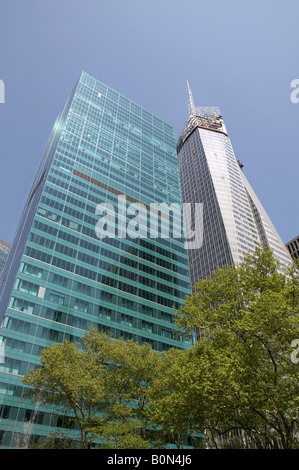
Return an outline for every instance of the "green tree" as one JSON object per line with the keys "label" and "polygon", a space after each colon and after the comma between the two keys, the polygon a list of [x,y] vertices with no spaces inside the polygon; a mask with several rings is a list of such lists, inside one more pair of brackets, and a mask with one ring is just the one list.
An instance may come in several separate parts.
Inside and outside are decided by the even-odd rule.
{"label": "green tree", "polygon": [[148,448],[157,444],[156,433],[152,432],[148,416],[146,411],[149,403],[148,392],[155,375],[155,371],[162,358],[150,348],[152,347],[148,344],[139,345],[131,340],[117,340],[104,341],[96,330],[92,330],[86,337],[87,344],[101,360],[105,359],[108,366],[105,377],[105,409],[109,419],[103,430],[102,438],[105,446],[109,448]]}
{"label": "green tree", "polygon": [[148,393],[149,399],[149,406],[147,409],[147,413],[153,427],[158,431],[160,440],[162,444],[171,443],[175,444],[178,449],[184,448],[187,437],[193,435],[193,445],[202,445],[201,433],[203,428],[202,424],[203,420],[202,414],[203,408],[198,406],[198,401],[200,394],[200,379],[198,375],[197,363],[194,364],[191,352],[181,350],[171,349],[164,353],[157,369]]}
{"label": "green tree", "polygon": [[[294,339],[299,338],[298,308],[299,304],[298,273],[298,265],[294,264],[287,272],[282,272],[278,262],[274,259],[271,251],[257,250],[254,255],[248,255],[240,266],[217,269],[210,278],[199,281],[195,286],[195,293],[186,299],[186,303],[177,313],[177,324],[184,333],[196,332],[201,338],[192,351],[192,367],[199,386],[198,401],[198,414],[202,423],[208,447],[229,446],[268,448],[293,448],[298,446],[298,365],[291,361],[291,344]],[[195,390],[193,388],[193,397],[196,408]]]}
{"label": "green tree", "polygon": [[41,367],[26,374],[23,380],[24,384],[28,386],[32,399],[42,404],[55,405],[58,414],[69,416],[69,423],[74,423],[79,427],[82,446],[87,449],[96,437],[101,433],[101,429],[105,421],[102,411],[105,404],[104,397],[105,393],[104,384],[104,364],[99,364],[98,360],[90,349],[83,349],[78,345],[66,341],[59,344],[54,344],[42,351],[40,359]]}
{"label": "green tree", "polygon": [[[41,367],[27,374],[24,379],[24,384],[28,386],[33,399],[43,404],[55,405],[58,414],[69,416],[68,420],[79,427],[82,445],[87,450],[96,438],[100,438],[104,446],[108,448],[149,448],[157,443],[156,434],[151,429],[146,411],[148,404],[148,389],[155,375],[155,369],[161,359],[159,355],[152,350],[149,344],[139,345],[132,341],[114,340],[108,335],[100,333],[97,329],[92,329],[85,334],[81,344],[74,344],[66,341],[59,344],[53,344],[42,352],[40,359]],[[52,441],[57,440],[54,435]]]}

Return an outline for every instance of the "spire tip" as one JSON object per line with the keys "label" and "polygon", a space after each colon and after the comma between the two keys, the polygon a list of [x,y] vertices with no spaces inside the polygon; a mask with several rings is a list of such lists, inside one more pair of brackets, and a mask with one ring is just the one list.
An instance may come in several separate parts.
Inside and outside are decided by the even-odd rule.
{"label": "spire tip", "polygon": [[188,105],[189,115],[195,114],[195,107],[192,93],[191,89],[189,85],[189,81],[187,79],[187,84],[189,97],[189,101]]}

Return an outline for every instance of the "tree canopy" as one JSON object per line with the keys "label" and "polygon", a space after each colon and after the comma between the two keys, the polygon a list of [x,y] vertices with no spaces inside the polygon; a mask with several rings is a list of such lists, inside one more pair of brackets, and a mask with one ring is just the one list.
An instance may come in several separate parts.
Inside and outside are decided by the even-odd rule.
{"label": "tree canopy", "polygon": [[102,446],[110,448],[132,448],[136,449],[164,447],[168,443],[172,443],[178,448],[184,448],[191,438],[193,447],[220,448],[298,448],[298,361],[294,360],[294,347],[299,344],[299,265],[295,262],[285,273],[269,250],[257,250],[254,254],[247,256],[242,264],[216,270],[211,277],[197,282],[193,294],[186,298],[184,304],[176,313],[176,322],[181,332],[187,335],[197,336],[198,340],[194,346],[186,350],[171,349],[162,354],[152,350],[149,344],[140,345],[131,341],[116,340],[96,330],[87,331],[81,344],[76,345],[68,342],[52,345],[41,353],[41,367],[25,376],[24,383],[30,388],[33,398],[43,403],[56,405],[57,410],[70,416],[79,431],[82,446],[86,448],[100,440]]}
{"label": "tree canopy", "polygon": [[298,316],[299,296],[298,282],[299,272],[296,262],[284,273],[270,250],[256,250],[255,255],[248,255],[241,265],[217,269],[210,278],[198,281],[193,295],[186,299],[185,305],[177,312],[177,323],[185,333],[194,331],[201,337],[191,352],[197,366],[197,374],[202,373],[200,399],[208,408],[203,421],[208,446],[235,445],[242,447],[283,448],[298,447],[298,365],[291,360],[293,339],[299,338],[299,320]]}
{"label": "tree canopy", "polygon": [[41,404],[55,405],[57,414],[64,414],[70,416],[69,420],[79,429],[81,445],[88,449],[95,440],[100,439],[102,445],[109,448],[149,448],[156,443],[156,433],[150,432],[149,419],[145,412],[148,401],[147,395],[149,387],[155,375],[154,369],[162,358],[152,350],[149,344],[141,345],[137,344],[132,341],[114,340],[107,334],[92,329],[85,334],[81,344],[73,344],[67,341],[58,344],[54,344],[42,351],[40,359],[41,367],[27,374],[24,379],[24,384],[28,386],[30,395]]}

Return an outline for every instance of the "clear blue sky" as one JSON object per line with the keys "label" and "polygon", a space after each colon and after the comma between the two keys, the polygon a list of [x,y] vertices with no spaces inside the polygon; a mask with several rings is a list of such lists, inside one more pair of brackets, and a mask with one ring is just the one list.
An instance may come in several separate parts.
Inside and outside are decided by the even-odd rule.
{"label": "clear blue sky", "polygon": [[35,173],[55,119],[83,69],[172,124],[178,137],[187,116],[187,79],[192,89],[196,106],[216,105],[221,109],[237,158],[245,163],[244,171],[284,241],[299,235],[298,205],[299,149],[299,105],[290,101],[290,82],[299,76],[298,52],[299,48],[299,0],[252,0],[248,2],[237,0],[188,0],[0,0],[0,78],[5,82],[6,102],[0,105],[0,238],[11,243]]}

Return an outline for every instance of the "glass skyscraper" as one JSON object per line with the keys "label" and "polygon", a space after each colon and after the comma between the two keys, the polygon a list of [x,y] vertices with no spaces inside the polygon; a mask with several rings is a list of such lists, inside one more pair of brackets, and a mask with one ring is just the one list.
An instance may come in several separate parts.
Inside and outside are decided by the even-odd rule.
{"label": "glass skyscraper", "polygon": [[[151,209],[153,203],[164,203],[169,209],[173,203],[181,206],[181,199],[174,131],[170,125],[83,71],[54,126],[31,190],[1,279],[4,286],[0,300],[0,338],[3,352],[0,368],[0,447],[21,447],[28,444],[28,426],[33,414],[35,418],[30,430],[31,440],[37,441],[62,428],[64,419],[44,408],[34,411],[34,405],[23,396],[22,376],[29,370],[38,367],[40,351],[52,343],[68,340],[77,342],[91,326],[110,332],[114,338],[130,338],[140,343],[149,342],[155,351],[164,351],[171,347],[187,349],[191,343],[176,335],[173,320],[173,307],[178,307],[190,290],[188,260],[183,237],[172,236],[182,223],[172,210]],[[169,236],[161,234],[166,221],[169,229]]]}
{"label": "glass skyscraper", "polygon": [[246,178],[242,169],[243,165],[236,158],[223,120],[219,108],[215,107],[195,107],[191,91],[188,83],[189,97],[189,116],[177,143],[177,150],[183,203],[199,203],[203,204],[202,237],[202,245],[194,249],[188,250],[191,286],[199,279],[207,277],[218,267],[240,263],[243,259],[245,253],[253,253],[256,247],[267,246],[272,249],[275,257],[284,265],[290,264],[291,260],[286,248],[268,216]]}

